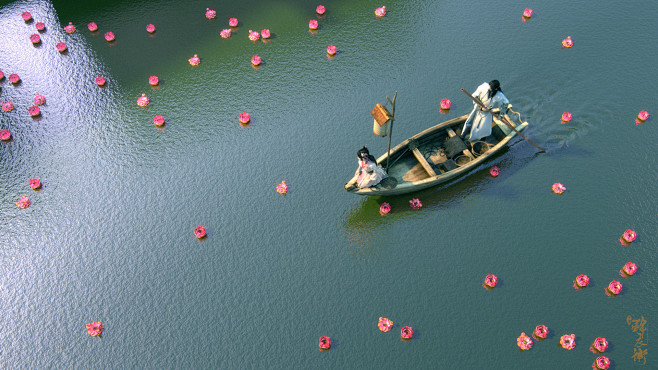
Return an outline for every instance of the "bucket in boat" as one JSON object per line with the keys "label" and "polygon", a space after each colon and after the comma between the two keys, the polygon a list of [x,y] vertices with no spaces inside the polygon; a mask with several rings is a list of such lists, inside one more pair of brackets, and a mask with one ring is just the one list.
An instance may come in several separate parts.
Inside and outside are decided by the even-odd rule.
{"label": "bucket in boat", "polygon": [[472,151],[475,156],[479,156],[484,154],[490,149],[490,145],[488,143],[481,141],[477,141],[473,143],[472,142],[471,148],[472,146]]}
{"label": "bucket in boat", "polygon": [[461,167],[469,163],[471,160],[468,156],[462,155],[458,156],[454,159],[454,160],[457,166]]}

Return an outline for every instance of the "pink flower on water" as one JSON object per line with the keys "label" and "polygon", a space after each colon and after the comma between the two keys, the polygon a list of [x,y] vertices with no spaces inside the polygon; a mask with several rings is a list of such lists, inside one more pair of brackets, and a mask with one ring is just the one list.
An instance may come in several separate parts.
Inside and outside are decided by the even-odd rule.
{"label": "pink flower on water", "polygon": [[627,262],[623,267],[621,271],[620,270],[620,275],[625,277],[629,277],[633,275],[634,275],[637,270],[637,265],[632,262]]}
{"label": "pink flower on water", "polygon": [[146,31],[149,33],[154,33],[156,30],[156,28],[154,24],[148,24],[146,27]]}
{"label": "pink flower on water", "polygon": [[98,76],[95,80],[95,81],[98,86],[102,86],[106,84],[106,79],[102,76]]}
{"label": "pink flower on water", "polygon": [[375,13],[376,16],[382,18],[380,17],[384,17],[386,14],[386,6],[384,6],[376,8]]}
{"label": "pink flower on water", "polygon": [[4,141],[8,141],[11,139],[11,135],[9,131],[5,129],[1,129],[3,130],[0,130],[0,140]]}
{"label": "pink flower on water", "polygon": [[337,50],[337,48],[333,45],[329,45],[327,48],[327,54],[332,56],[336,54]]}
{"label": "pink flower on water", "polygon": [[589,278],[588,276],[584,274],[581,274],[577,276],[575,281],[574,282],[574,288],[577,289],[581,289],[587,287],[589,283]]}
{"label": "pink flower on water", "polygon": [[392,328],[393,324],[393,322],[387,318],[380,317],[378,322],[378,326],[381,331],[383,332],[387,332]]}
{"label": "pink flower on water", "polygon": [[250,121],[250,115],[248,114],[249,113],[243,112],[239,115],[239,119],[240,123],[245,124],[249,123]]}
{"label": "pink flower on water", "polygon": [[157,86],[159,83],[159,78],[156,76],[154,75],[149,77],[149,84],[152,86]]}
{"label": "pink flower on water", "polygon": [[106,40],[106,41],[111,42],[115,40],[115,36],[113,32],[109,31],[110,32],[106,32],[104,36]]}
{"label": "pink flower on water", "polygon": [[259,33],[255,31],[249,30],[249,34],[248,36],[251,41],[256,41],[260,39],[260,35]]}
{"label": "pink flower on water", "polygon": [[526,8],[523,13],[523,17],[530,18],[532,17],[533,11],[532,9]]}
{"label": "pink flower on water", "polygon": [[216,11],[211,9],[207,8],[205,14],[206,18],[210,20],[214,19],[216,16]]}
{"label": "pink flower on water", "polygon": [[561,117],[561,119],[562,123],[566,123],[571,121],[572,117],[572,114],[569,112],[564,112]]}
{"label": "pink flower on water", "polygon": [[644,111],[640,111],[637,117],[638,120],[643,122],[647,120],[649,118],[649,114],[648,112],[643,110]]}
{"label": "pink flower on water", "polygon": [[309,21],[309,29],[313,30],[317,30],[318,28],[318,21],[314,19],[313,19]]}
{"label": "pink flower on water", "polygon": [[610,282],[607,288],[607,289],[612,295],[616,295],[620,293],[622,290],[622,284],[618,281],[613,280],[613,281]]}
{"label": "pink flower on water", "polygon": [[549,332],[549,330],[547,326],[540,324],[541,325],[537,325],[533,334],[535,337],[541,339],[545,339],[547,336]]}
{"label": "pink flower on water", "polygon": [[16,203],[16,204],[18,207],[23,209],[28,207],[29,206],[31,202],[29,198],[24,194]]}
{"label": "pink flower on water", "polygon": [[493,289],[496,285],[498,280],[497,276],[492,274],[488,274],[485,278],[484,283],[485,288]]}
{"label": "pink flower on water", "polygon": [[251,61],[252,65],[257,66],[259,66],[260,65],[262,61],[260,57],[258,55],[254,55],[251,59]]}
{"label": "pink flower on water", "polygon": [[193,57],[188,60],[190,65],[193,66],[198,66],[200,63],[200,57],[199,59],[196,53]]}
{"label": "pink flower on water", "polygon": [[88,334],[93,337],[100,337],[102,333],[103,329],[103,325],[99,322],[94,322],[91,324],[86,324],[86,327],[88,331]]}
{"label": "pink flower on water", "polygon": [[137,105],[141,107],[146,107],[149,105],[150,101],[148,97],[143,93],[137,100]]}
{"label": "pink flower on water", "polygon": [[40,110],[38,106],[34,105],[28,107],[28,113],[29,113],[31,117],[36,117],[40,115]]}
{"label": "pink flower on water", "polygon": [[621,238],[622,242],[631,243],[636,239],[637,235],[637,234],[634,230],[628,229],[623,233],[623,234]]}
{"label": "pink flower on water", "polygon": [[319,340],[319,349],[322,350],[326,350],[330,349],[331,345],[331,341],[330,337],[326,336],[321,336]]}
{"label": "pink flower on water", "polygon": [[40,180],[36,178],[34,178],[29,181],[29,186],[34,190],[36,190],[40,188],[41,186]]}
{"label": "pink flower on water", "polygon": [[496,166],[494,166],[490,168],[489,172],[492,177],[497,177],[500,173],[500,169]]}
{"label": "pink flower on water", "polygon": [[276,189],[279,194],[285,195],[288,191],[289,187],[285,182],[286,181],[282,181],[281,183],[277,185]]}
{"label": "pink flower on water", "polygon": [[575,338],[575,334],[566,334],[561,336],[560,340],[560,344],[562,348],[569,350],[573,349],[576,345]]}
{"label": "pink flower on water", "polygon": [[5,112],[9,112],[13,110],[14,108],[14,106],[12,101],[10,101],[2,103],[2,110]]}
{"label": "pink flower on water", "polygon": [[440,108],[444,110],[449,110],[451,106],[451,101],[448,99],[442,99],[440,102]]}
{"label": "pink flower on water", "polygon": [[595,361],[593,368],[596,367],[596,369],[601,370],[605,370],[609,369],[611,363],[609,358],[605,356],[599,356]]}
{"label": "pink flower on water", "polygon": [[609,345],[608,341],[604,338],[602,337],[597,337],[594,341],[592,345],[593,352],[596,353],[596,352],[601,353],[605,352]]}
{"label": "pink flower on water", "polygon": [[552,186],[552,191],[556,194],[562,194],[566,189],[566,188],[563,184],[559,183],[554,183]]}
{"label": "pink flower on water", "polygon": [[41,105],[45,104],[46,99],[45,96],[41,95],[38,93],[36,93],[36,95],[34,99],[34,104],[37,105]]}
{"label": "pink flower on water", "polygon": [[41,42],[39,34],[35,34],[37,33],[30,35],[30,40],[33,44],[37,44]]}
{"label": "pink flower on water", "polygon": [[87,26],[89,30],[89,31],[94,32],[98,30],[98,27],[96,23],[94,22],[90,22]]}
{"label": "pink flower on water", "polygon": [[401,338],[404,340],[408,340],[412,338],[413,336],[413,331],[412,327],[408,326],[405,326],[401,328]]}
{"label": "pink flower on water", "polygon": [[325,8],[323,5],[318,5],[316,8],[316,12],[318,15],[322,15],[325,14],[326,9]]}
{"label": "pink flower on water", "polygon": [[231,37],[231,29],[224,29],[220,32],[220,36],[225,39]]}
{"label": "pink flower on water", "polygon": [[8,78],[11,83],[14,84],[18,83],[20,80],[20,76],[15,73],[11,73]]}
{"label": "pink flower on water", "polygon": [[391,207],[389,203],[385,202],[381,204],[380,209],[380,214],[383,216],[387,215],[390,213],[391,209]]}
{"label": "pink flower on water", "polygon": [[261,37],[264,39],[269,39],[271,37],[271,33],[269,29],[263,29],[261,32]]}
{"label": "pink flower on water", "polygon": [[58,42],[56,45],[56,49],[61,53],[65,52],[67,49],[67,47],[65,43],[63,42]]}
{"label": "pink flower on water", "polygon": [[195,235],[198,239],[202,239],[206,237],[206,231],[204,227],[202,226],[198,226],[194,229],[194,233]]}
{"label": "pink flower on water", "polygon": [[0,82],[3,78],[4,80],[4,72],[0,71]]}
{"label": "pink flower on water", "polygon": [[517,344],[519,348],[523,351],[525,351],[531,349],[533,345],[533,343],[532,339],[523,332],[522,332],[520,336],[517,339]]}
{"label": "pink flower on water", "polygon": [[156,126],[160,127],[164,125],[165,124],[165,120],[163,116],[161,115],[156,115],[153,120],[155,125]]}
{"label": "pink flower on water", "polygon": [[566,36],[568,37],[561,41],[563,42],[562,43],[563,47],[567,48],[571,48],[573,46],[573,42],[570,36]]}
{"label": "pink flower on water", "polygon": [[28,22],[33,19],[32,18],[31,13],[29,11],[26,11],[22,12],[21,16],[25,22]]}
{"label": "pink flower on water", "polygon": [[418,198],[414,198],[409,201],[410,205],[412,208],[417,210],[421,208],[422,207],[422,203]]}
{"label": "pink flower on water", "polygon": [[64,27],[65,32],[71,34],[75,32],[76,28],[70,21],[68,25]]}
{"label": "pink flower on water", "polygon": [[45,30],[45,24],[42,22],[37,22],[35,25],[35,29],[36,27],[37,31],[41,32]]}
{"label": "pink flower on water", "polygon": [[237,18],[230,18],[229,21],[229,26],[232,27],[237,27],[239,23]]}

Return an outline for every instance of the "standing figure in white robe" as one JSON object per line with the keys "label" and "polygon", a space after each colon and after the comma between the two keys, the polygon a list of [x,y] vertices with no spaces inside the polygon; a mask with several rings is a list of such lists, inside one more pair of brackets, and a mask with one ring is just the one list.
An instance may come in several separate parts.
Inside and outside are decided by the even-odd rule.
{"label": "standing figure in white robe", "polygon": [[348,184],[355,180],[357,188],[367,188],[375,185],[388,176],[385,171],[376,163],[376,159],[371,155],[370,155],[368,150],[365,146],[357,152],[357,157],[359,166],[353,178]]}
{"label": "standing figure in white robe", "polygon": [[[474,106],[473,110],[467,119],[462,129],[462,138],[474,142],[480,139],[488,136],[492,134],[492,116],[489,112],[482,110],[474,101]],[[480,99],[484,105],[490,109],[499,108],[505,113],[510,106],[509,101],[502,92],[499,81],[493,79],[492,82],[480,84],[472,96]]]}

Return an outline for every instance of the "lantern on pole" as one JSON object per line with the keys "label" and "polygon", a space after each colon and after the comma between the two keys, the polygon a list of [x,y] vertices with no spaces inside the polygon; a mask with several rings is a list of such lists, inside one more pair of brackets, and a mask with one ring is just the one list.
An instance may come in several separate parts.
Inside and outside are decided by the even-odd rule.
{"label": "lantern on pole", "polygon": [[391,120],[392,116],[384,106],[380,104],[376,104],[376,106],[372,109],[370,113],[374,117],[373,132],[376,136],[385,137],[389,134],[389,127]]}

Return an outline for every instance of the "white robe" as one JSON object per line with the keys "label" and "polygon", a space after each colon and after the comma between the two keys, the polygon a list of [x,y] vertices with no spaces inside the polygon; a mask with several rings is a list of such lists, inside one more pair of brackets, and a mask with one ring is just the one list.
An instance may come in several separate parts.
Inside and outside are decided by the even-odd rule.
{"label": "white robe", "polygon": [[[479,106],[474,102],[474,106],[473,110],[466,121],[462,129],[462,137],[472,142],[476,141],[492,134],[492,115],[485,111],[481,111]],[[492,99],[488,98],[488,93],[490,88],[489,84],[485,82],[479,86],[473,94],[473,97],[479,98],[489,109],[505,107],[509,104],[509,101],[501,91],[498,91]],[[465,130],[470,130],[469,132],[465,132]]]}
{"label": "white robe", "polygon": [[355,173],[356,185],[360,188],[365,188],[373,186],[377,184],[382,180],[387,177],[385,170],[380,167],[375,163],[369,160],[364,161],[359,159],[359,167]]}

